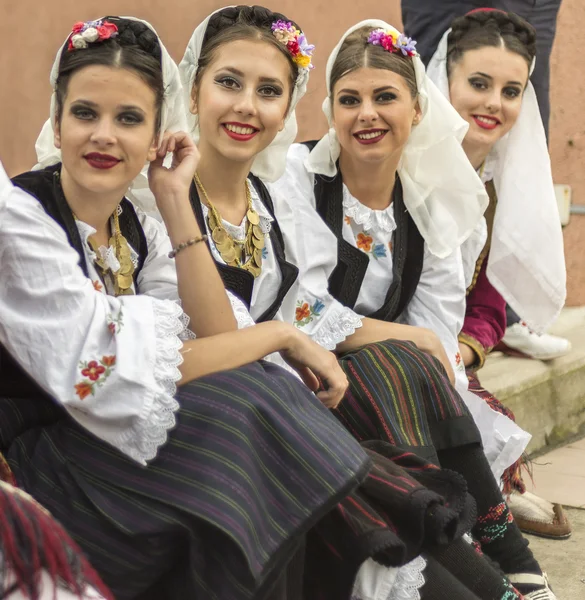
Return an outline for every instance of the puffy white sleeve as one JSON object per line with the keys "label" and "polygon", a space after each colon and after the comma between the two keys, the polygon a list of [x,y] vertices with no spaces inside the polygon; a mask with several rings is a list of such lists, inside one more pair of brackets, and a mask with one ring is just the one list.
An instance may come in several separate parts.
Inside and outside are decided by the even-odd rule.
{"label": "puffy white sleeve", "polygon": [[78,255],[69,245],[64,232],[44,211],[37,201],[19,189],[12,188],[0,221],[0,341],[29,374],[86,429],[142,464],[154,458],[159,447],[166,442],[168,430],[175,425],[175,415],[178,405],[174,398],[181,360],[179,335],[184,331],[181,308],[171,297],[170,275],[154,276],[155,264],[161,257],[154,251],[142,275],[143,283],[152,295],[111,297],[97,291],[78,265]]}
{"label": "puffy white sleeve", "polygon": [[450,359],[458,380],[460,379],[466,390],[467,382],[463,362],[459,353],[458,335],[462,327],[465,315],[466,289],[463,267],[460,250],[455,250],[448,258],[440,259],[430,253],[425,245],[422,274],[415,293],[412,299],[400,319],[404,323],[415,326],[428,328],[436,333],[443,344]]}
{"label": "puffy white sleeve", "polygon": [[362,326],[362,318],[353,311],[340,303],[328,292],[328,279],[337,263],[337,239],[315,211],[314,176],[305,169],[304,159],[309,153],[308,148],[300,144],[294,144],[289,151],[285,174],[276,182],[268,185],[274,205],[275,215],[284,238],[287,259],[299,268],[298,285],[294,287],[294,297],[288,297],[283,304],[283,313],[287,321],[291,322],[324,348],[331,350]]}

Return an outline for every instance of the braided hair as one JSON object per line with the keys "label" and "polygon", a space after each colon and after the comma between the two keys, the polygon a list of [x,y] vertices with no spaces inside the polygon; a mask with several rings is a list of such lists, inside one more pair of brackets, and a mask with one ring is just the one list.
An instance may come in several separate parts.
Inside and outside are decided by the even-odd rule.
{"label": "braided hair", "polygon": [[448,37],[447,65],[450,72],[452,65],[461,59],[465,52],[487,46],[496,47],[504,47],[508,50],[517,54],[524,58],[530,68],[536,53],[536,31],[528,22],[514,13],[496,10],[484,11],[478,10],[456,19],[452,25],[452,30]]}
{"label": "braided hair", "polygon": [[284,15],[270,10],[261,6],[253,6],[242,5],[234,7],[229,7],[215,13],[209,20],[204,37],[194,84],[194,88],[197,88],[206,69],[213,60],[216,52],[220,46],[230,42],[241,40],[250,40],[265,41],[273,46],[287,58],[290,68],[291,97],[298,74],[298,68],[286,47],[276,39],[272,33],[271,27],[273,23],[279,20],[292,23],[297,29],[302,30],[299,26]]}
{"label": "braided hair", "polygon": [[106,40],[87,43],[87,48],[69,51],[66,44],[61,54],[57,79],[55,88],[57,103],[57,119],[60,120],[62,109],[70,80],[74,73],[86,67],[96,65],[107,66],[132,70],[155,92],[156,104],[156,131],[160,128],[161,110],[164,94],[164,86],[162,70],[162,50],[157,36],[152,29],[142,22],[113,16],[108,16],[102,20],[115,24],[118,29],[118,35]]}

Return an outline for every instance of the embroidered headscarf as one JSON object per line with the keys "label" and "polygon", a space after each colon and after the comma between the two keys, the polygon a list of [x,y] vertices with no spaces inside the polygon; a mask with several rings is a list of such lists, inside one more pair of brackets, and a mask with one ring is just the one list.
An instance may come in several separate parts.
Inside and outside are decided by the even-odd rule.
{"label": "embroidered headscarf", "polygon": [[[562,231],[553,183],[551,168],[545,133],[534,88],[530,80],[524,92],[519,117],[509,133],[497,142],[486,160],[483,176],[484,181],[493,180],[498,199],[486,272],[490,282],[517,314],[535,331],[542,332],[556,320],[564,304],[566,296],[566,272]],[[446,98],[450,98],[447,64],[449,29],[444,35],[428,67],[428,75]],[[534,60],[529,73],[534,70]]]}
{"label": "embroidered headscarf", "polygon": [[[413,60],[418,92],[418,100],[422,114],[420,122],[414,126],[403,152],[398,168],[402,185],[405,205],[432,253],[441,258],[448,256],[467,239],[479,222],[488,203],[488,197],[480,180],[461,148],[461,143],[469,126],[456,112],[425,74],[424,66],[417,54],[404,60]],[[326,80],[328,95],[323,104],[323,109],[331,128],[315,147],[307,159],[306,166],[310,172],[330,176],[335,176],[341,148],[332,124],[331,87],[331,72],[344,42],[353,32],[366,27],[395,32],[396,37],[401,35],[390,25],[381,20],[371,19],[361,22],[348,29],[334,49],[327,62]]]}

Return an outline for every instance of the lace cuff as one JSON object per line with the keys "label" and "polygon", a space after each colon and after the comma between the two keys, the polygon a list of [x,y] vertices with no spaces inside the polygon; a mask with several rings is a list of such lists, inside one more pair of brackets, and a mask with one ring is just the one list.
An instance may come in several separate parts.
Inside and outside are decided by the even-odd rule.
{"label": "lace cuff", "polygon": [[354,333],[356,329],[362,327],[362,317],[346,307],[340,306],[341,310],[331,310],[315,332],[310,333],[310,337],[314,341],[327,350],[333,351],[339,343],[343,342],[346,338]]}
{"label": "lace cuff", "polygon": [[178,368],[183,361],[180,351],[182,344],[180,337],[185,331],[182,309],[176,302],[166,301],[153,301],[154,320],[156,345],[155,352],[154,377],[157,385],[152,401],[138,420],[120,440],[119,449],[129,456],[143,465],[155,458],[159,447],[166,443],[168,430],[176,425],[175,413],[180,407],[174,397],[176,393],[176,382],[180,380],[181,374]]}
{"label": "lace cuff", "polygon": [[426,567],[426,562],[423,557],[419,556],[409,563],[399,568],[392,568],[384,567],[370,559],[363,563],[358,573],[354,587],[351,600],[421,600],[420,590],[425,582],[423,572]]}
{"label": "lace cuff", "polygon": [[238,329],[241,329],[255,325],[255,322],[250,313],[241,299],[236,296],[232,293],[228,291],[228,297],[232,306],[233,312],[238,324]]}

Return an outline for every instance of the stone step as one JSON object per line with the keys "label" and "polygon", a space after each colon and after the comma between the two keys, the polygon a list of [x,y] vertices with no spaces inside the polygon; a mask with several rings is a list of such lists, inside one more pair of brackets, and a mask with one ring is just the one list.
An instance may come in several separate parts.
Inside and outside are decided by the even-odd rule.
{"label": "stone step", "polygon": [[514,412],[518,424],[533,436],[528,449],[530,453],[541,451],[548,446],[557,445],[585,428],[585,307],[565,308],[551,332],[569,339],[572,344],[572,351],[565,356],[551,361],[542,361],[511,357],[498,352],[492,354],[479,374],[483,386],[491,392]]}

